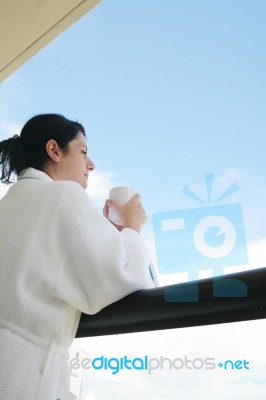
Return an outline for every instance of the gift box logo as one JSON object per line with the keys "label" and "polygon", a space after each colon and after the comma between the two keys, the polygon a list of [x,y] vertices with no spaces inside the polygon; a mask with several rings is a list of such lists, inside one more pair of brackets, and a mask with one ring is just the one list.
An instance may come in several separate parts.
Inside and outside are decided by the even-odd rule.
{"label": "gift box logo", "polygon": [[[183,186],[182,193],[203,204],[203,207],[157,213],[153,215],[153,225],[159,273],[164,274],[170,274],[188,272],[188,281],[193,281],[198,279],[198,271],[205,269],[212,269],[214,276],[223,275],[223,267],[229,267],[243,265],[247,264],[248,260],[245,234],[242,210],[241,205],[237,203],[220,205],[209,205],[211,201],[212,190],[214,174],[210,173],[205,174],[205,181],[208,201],[208,205],[204,206],[204,202],[193,192],[187,186]],[[235,182],[215,202],[216,204],[239,189]]]}

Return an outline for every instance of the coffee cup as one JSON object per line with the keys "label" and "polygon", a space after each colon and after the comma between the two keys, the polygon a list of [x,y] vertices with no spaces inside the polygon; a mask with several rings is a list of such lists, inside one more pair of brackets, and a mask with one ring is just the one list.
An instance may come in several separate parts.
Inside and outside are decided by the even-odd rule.
{"label": "coffee cup", "polygon": [[[135,192],[132,188],[124,186],[116,186],[118,187],[113,187],[109,192],[109,199],[114,200],[120,203],[120,204],[124,204],[128,202],[134,196]],[[110,207],[109,206],[108,218],[110,221],[117,225],[123,225],[123,222],[119,216],[114,208]]]}

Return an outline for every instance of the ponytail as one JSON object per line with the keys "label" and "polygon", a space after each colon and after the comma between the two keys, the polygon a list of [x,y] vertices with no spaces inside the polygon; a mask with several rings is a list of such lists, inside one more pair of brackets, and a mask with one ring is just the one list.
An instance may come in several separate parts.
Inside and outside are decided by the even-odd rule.
{"label": "ponytail", "polygon": [[23,169],[27,168],[26,162],[23,153],[21,146],[21,138],[17,135],[15,135],[11,138],[7,139],[0,142],[0,175],[1,173],[0,180],[4,183],[13,183],[12,174],[19,174]]}

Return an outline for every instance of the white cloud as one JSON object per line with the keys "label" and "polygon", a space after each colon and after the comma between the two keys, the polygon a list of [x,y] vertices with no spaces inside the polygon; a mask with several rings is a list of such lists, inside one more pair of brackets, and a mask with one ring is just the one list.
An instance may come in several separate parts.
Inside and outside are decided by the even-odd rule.
{"label": "white cloud", "polygon": [[264,267],[266,267],[266,250],[265,252],[266,246],[266,239],[265,237],[255,242],[248,245],[249,266],[248,270],[249,269],[254,269]]}
{"label": "white cloud", "polygon": [[88,187],[86,191],[98,207],[103,207],[105,201],[109,196],[109,190],[113,187],[117,185],[115,182],[115,174],[111,171],[94,171],[90,174],[88,182]]}
{"label": "white cloud", "polygon": [[[261,268],[266,267],[266,254],[265,250],[266,246],[266,238],[262,238],[255,242],[247,244],[248,258],[248,264],[244,265],[228,267],[224,268],[223,273],[225,274],[229,274]],[[176,283],[187,282],[188,280],[188,273],[182,273],[161,275],[158,271],[158,279],[160,286],[171,285]],[[207,270],[203,270],[198,272],[198,279],[209,278],[213,276],[213,272],[212,268]],[[157,265],[156,260],[156,256],[153,251],[153,260],[155,260],[155,265]]]}
{"label": "white cloud", "polygon": [[[228,274],[260,268],[266,267],[266,254],[265,250],[266,246],[266,237],[263,237],[253,242],[247,242],[248,263],[245,265],[235,266],[229,267],[225,267],[223,271],[224,274]],[[178,283],[187,282],[188,280],[188,273],[186,272],[179,273],[173,274],[159,274],[158,267],[156,251],[156,243],[155,243],[153,230],[151,224],[146,228],[145,226],[142,232],[142,237],[145,244],[150,254],[157,273],[158,282],[160,286],[170,285]],[[203,270],[198,270],[198,279],[203,279],[213,277],[214,269],[207,269]]]}
{"label": "white cloud", "polygon": [[[170,369],[167,360],[163,369],[154,370],[150,375],[144,371],[120,371],[116,376],[112,375],[110,370],[92,371],[85,371],[85,376],[90,382],[90,389],[96,393],[101,381],[105,388],[101,393],[102,398],[108,398],[108,392],[111,386],[121,394],[130,389],[132,383],[137,383],[142,398],[146,398],[144,394],[149,393],[149,398],[154,398],[155,392],[158,399],[172,399],[172,397],[206,399],[206,393],[217,400],[221,400],[225,398],[244,399],[255,399],[254,395],[259,396],[265,388],[265,379],[263,379],[265,366],[263,347],[266,324],[265,320],[234,323],[148,332],[120,335],[116,335],[78,339],[74,341],[71,351],[71,358],[76,348],[83,349],[80,358],[87,357],[92,358],[102,356],[109,358],[114,357],[118,358],[127,355],[129,359],[146,355],[150,358],[162,356],[171,359],[187,357],[192,360],[199,358],[215,358],[216,365],[227,360],[245,360],[249,362],[250,369],[232,370],[225,370],[216,366],[215,370],[202,370],[182,368],[178,370]],[[136,387],[132,387],[132,399],[140,397],[134,397],[137,393]]]}
{"label": "white cloud", "polygon": [[[141,357],[145,354],[151,357],[158,357],[162,355],[170,358],[181,357],[187,354],[192,358],[203,357],[215,357],[216,361],[230,359],[247,359],[251,364],[252,370],[224,371],[217,367],[214,371],[185,370],[181,371],[157,370],[151,375],[145,375],[140,371],[129,373],[120,373],[115,377],[108,371],[94,373],[84,372],[92,383],[96,378],[95,395],[98,399],[97,389],[102,379],[103,385],[107,389],[100,395],[108,397],[111,384],[113,390],[117,389],[117,393],[122,394],[134,384],[131,394],[134,399],[139,394],[144,398],[146,393],[157,399],[169,399],[177,396],[181,398],[196,398],[202,400],[206,398],[206,393],[218,400],[226,398],[244,399],[259,398],[266,389],[263,380],[263,373],[265,366],[262,349],[263,345],[266,325],[265,320],[259,320],[235,323],[179,329],[131,334],[79,339],[74,342],[73,347],[83,348],[84,357],[95,357],[102,355],[109,357],[119,357],[125,355],[133,357]],[[236,271],[266,266],[266,258],[265,253],[266,239],[261,239],[248,244],[249,265],[237,267]],[[99,173],[90,189],[95,199],[103,200],[108,197],[108,191],[113,184],[114,175],[110,173]],[[227,170],[223,176],[213,183],[217,185],[220,193],[242,177],[238,170]],[[143,230],[143,238],[156,264],[156,252],[152,228],[148,227]],[[187,280],[186,274],[177,275],[160,275],[159,280],[161,285],[171,284]],[[227,268],[224,273],[231,273],[235,270]],[[90,388],[94,392],[94,383]],[[139,389],[136,389],[136,382]]]}

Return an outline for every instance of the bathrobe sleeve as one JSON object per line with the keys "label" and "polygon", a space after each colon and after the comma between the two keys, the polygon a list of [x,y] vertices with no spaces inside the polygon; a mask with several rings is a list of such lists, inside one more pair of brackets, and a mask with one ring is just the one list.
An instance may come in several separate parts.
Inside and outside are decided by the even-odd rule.
{"label": "bathrobe sleeve", "polygon": [[94,207],[85,191],[77,184],[69,182],[65,191],[60,209],[60,238],[62,258],[56,288],[56,295],[61,299],[84,313],[94,314],[106,306],[137,290],[154,287],[154,282],[151,276],[150,265],[150,257],[138,233],[128,227],[120,232],[103,216]]}

